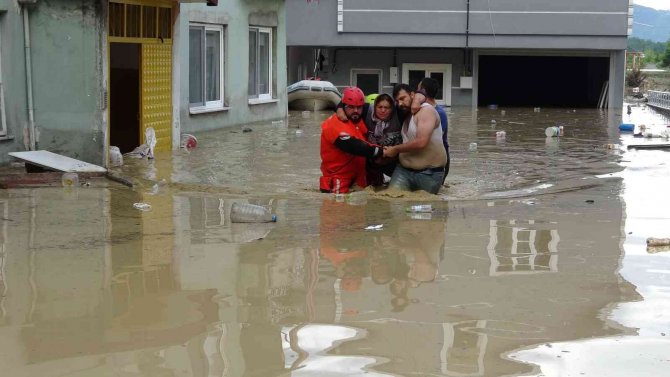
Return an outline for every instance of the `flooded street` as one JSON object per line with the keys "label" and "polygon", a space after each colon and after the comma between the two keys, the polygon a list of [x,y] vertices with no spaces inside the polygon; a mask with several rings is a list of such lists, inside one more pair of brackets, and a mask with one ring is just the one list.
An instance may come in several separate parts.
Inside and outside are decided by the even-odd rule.
{"label": "flooded street", "polygon": [[[157,155],[156,160],[128,160],[118,172],[138,179],[135,190],[111,182],[104,187],[12,189],[0,191],[2,250],[0,259],[0,376],[483,376],[538,375],[551,376],[666,376],[670,361],[670,251],[647,252],[647,237],[669,238],[670,152],[625,148],[640,139],[618,133],[621,121],[663,126],[669,118],[643,107],[633,107],[633,114],[587,109],[450,109],[451,171],[439,196],[362,191],[341,202],[318,191],[320,122],[331,114],[292,112],[287,120],[198,134],[198,149]],[[275,224],[231,224],[229,211],[234,201],[267,205],[279,218]],[[412,204],[433,204],[433,213],[413,214],[404,210]],[[546,138],[544,128],[561,124],[565,136]],[[152,208],[144,212],[133,207],[134,203],[148,203]],[[496,131],[506,131],[506,139],[496,139]]]}

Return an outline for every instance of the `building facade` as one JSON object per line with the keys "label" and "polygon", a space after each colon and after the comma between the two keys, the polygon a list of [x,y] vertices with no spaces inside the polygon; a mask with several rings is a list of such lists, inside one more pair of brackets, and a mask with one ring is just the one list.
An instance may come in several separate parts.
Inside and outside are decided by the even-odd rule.
{"label": "building facade", "polygon": [[414,85],[423,77],[430,76],[442,83],[442,92],[438,94],[438,102],[450,106],[482,106],[493,104],[512,106],[621,107],[623,98],[625,50],[632,20],[632,1],[616,0],[607,2],[568,0],[560,2],[541,0],[530,3],[506,0],[492,2],[487,0],[447,1],[424,0],[412,2],[397,0],[357,0],[319,1],[287,0],[289,83],[315,75],[340,87],[357,85],[367,93],[391,92],[393,84],[403,82]]}
{"label": "building facade", "polygon": [[283,1],[257,0],[235,0],[208,7],[205,0],[91,0],[80,2],[61,0],[0,0],[0,150],[0,163],[10,162],[7,152],[43,149],[106,166],[110,146],[118,146],[122,152],[128,152],[144,142],[146,129],[152,127],[156,133],[158,152],[179,148],[180,135],[286,116],[285,14]]}

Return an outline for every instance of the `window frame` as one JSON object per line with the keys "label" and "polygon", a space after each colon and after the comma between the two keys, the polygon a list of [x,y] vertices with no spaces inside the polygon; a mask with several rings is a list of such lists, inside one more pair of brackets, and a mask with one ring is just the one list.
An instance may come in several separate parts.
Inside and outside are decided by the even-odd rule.
{"label": "window frame", "polygon": [[2,35],[0,31],[0,137],[6,137],[7,135],[6,107],[5,104],[4,87],[2,69]]}
{"label": "window frame", "polygon": [[[255,31],[256,35],[256,65],[255,70],[256,86],[254,94],[249,94],[248,87],[247,89],[248,99],[250,103],[261,101],[268,101],[273,99],[273,72],[274,64],[273,33],[273,28],[269,27],[255,26],[250,26],[248,31]],[[264,93],[259,93],[260,77],[260,46],[259,42],[261,33],[269,34],[268,35],[268,92]],[[250,44],[251,40],[247,42]],[[249,76],[247,81],[249,81]]]}
{"label": "window frame", "polygon": [[[225,109],[224,99],[225,91],[225,59],[226,55],[224,39],[225,37],[225,25],[219,25],[209,24],[203,23],[189,22],[189,34],[192,29],[198,29],[202,30],[201,47],[201,64],[200,68],[202,75],[202,81],[201,86],[203,102],[191,102],[190,83],[189,86],[189,112],[194,113]],[[207,101],[206,97],[207,93],[206,62],[207,31],[215,31],[219,33],[219,47],[220,51],[219,58],[219,100]],[[192,68],[190,64],[190,38],[189,41],[189,81],[191,77],[190,73]]]}
{"label": "window frame", "polygon": [[365,68],[351,68],[350,73],[350,85],[358,87],[358,74],[378,74],[378,87],[376,93],[382,93],[383,81],[384,77],[383,76],[383,69]]}

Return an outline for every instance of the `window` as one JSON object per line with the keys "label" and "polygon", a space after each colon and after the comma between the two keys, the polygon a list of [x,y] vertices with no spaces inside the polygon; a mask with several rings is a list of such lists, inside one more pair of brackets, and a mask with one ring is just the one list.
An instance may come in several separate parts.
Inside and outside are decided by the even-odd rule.
{"label": "window", "polygon": [[[1,64],[2,56],[1,52],[0,53],[0,136],[7,136],[6,119],[5,105],[4,96],[4,89]],[[0,51],[1,51],[1,43],[0,44]],[[0,40],[2,36],[0,33]]]}
{"label": "window", "polygon": [[268,28],[253,27],[249,29],[249,62],[248,95],[250,99],[268,100],[272,98],[272,62],[273,58],[272,39],[272,29]]}
{"label": "window", "polygon": [[365,95],[376,93],[381,93],[382,89],[381,85],[381,81],[382,71],[375,69],[351,69],[351,82],[353,86],[357,86],[363,91]]}
{"label": "window", "polygon": [[192,110],[222,109],[224,105],[223,101],[224,95],[224,63],[223,26],[197,25],[191,24],[189,31],[189,103]]}

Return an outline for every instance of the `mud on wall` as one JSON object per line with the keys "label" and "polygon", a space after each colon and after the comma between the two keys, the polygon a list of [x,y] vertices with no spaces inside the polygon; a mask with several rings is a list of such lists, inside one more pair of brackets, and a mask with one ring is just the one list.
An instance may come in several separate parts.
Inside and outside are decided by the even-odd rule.
{"label": "mud on wall", "polygon": [[[76,1],[60,0],[43,0],[27,8],[29,13],[34,110],[36,129],[36,147],[98,164],[103,164],[104,140],[104,81],[103,60],[106,53],[104,46],[104,21],[101,1],[93,0]],[[3,72],[3,76],[12,78],[4,96],[11,99],[7,113],[11,120],[9,133],[17,138],[11,147],[4,148],[0,163],[9,161],[5,151],[25,150],[27,143],[23,135],[28,129],[25,61],[23,51],[23,21],[19,6],[11,4],[12,9],[5,14],[6,25],[3,30],[12,27],[7,34],[3,33],[3,67],[11,67],[12,72]],[[4,45],[11,39],[9,46]]]}

